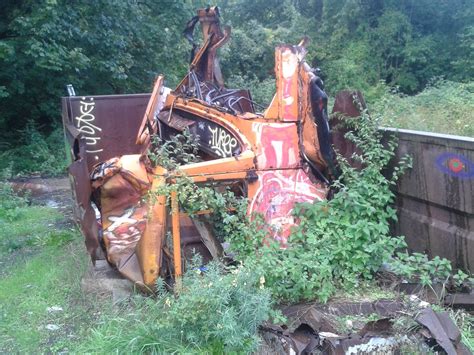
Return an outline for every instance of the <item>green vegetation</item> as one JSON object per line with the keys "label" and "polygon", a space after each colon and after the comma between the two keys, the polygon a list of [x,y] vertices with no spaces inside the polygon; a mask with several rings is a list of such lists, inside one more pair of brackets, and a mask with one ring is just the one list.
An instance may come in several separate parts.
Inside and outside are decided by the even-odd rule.
{"label": "green vegetation", "polygon": [[[78,232],[64,224],[64,218],[55,209],[39,206],[28,206],[28,199],[15,195],[7,183],[0,183],[0,260],[2,269],[0,275],[0,352],[5,353],[19,352],[24,353],[32,353],[50,351],[55,352],[64,350],[77,340],[93,319],[80,290],[80,281],[88,262]],[[49,331],[48,326],[54,329]]]}
{"label": "green vegetation", "polygon": [[363,279],[371,279],[384,262],[388,261],[396,250],[405,246],[403,238],[392,238],[389,233],[389,222],[396,218],[395,210],[389,205],[393,202],[394,195],[390,189],[400,175],[409,164],[408,158],[401,162],[390,179],[384,178],[382,171],[393,156],[396,143],[391,141],[386,149],[380,142],[381,134],[377,129],[377,121],[364,113],[359,119],[347,121],[354,130],[345,135],[363,151],[353,157],[365,166],[360,170],[353,169],[341,156],[339,160],[342,171],[341,177],[333,183],[337,191],[332,200],[309,204],[301,204],[295,210],[295,214],[300,220],[299,226],[292,233],[288,241],[289,246],[287,250],[281,250],[278,243],[269,242],[262,245],[244,234],[236,234],[230,244],[244,264],[264,276],[267,284],[277,299],[292,302],[317,298],[325,303],[338,289],[351,290],[355,289]]}
{"label": "green vegetation", "polygon": [[5,150],[0,153],[0,171],[8,171],[16,175],[39,174],[46,176],[52,176],[65,174],[66,170],[66,154],[64,146],[64,141],[63,130],[59,128],[55,129],[47,136],[40,132],[33,122],[29,122],[26,127],[18,132],[18,136],[15,143],[5,143]]}
{"label": "green vegetation", "polygon": [[461,310],[456,311],[450,310],[449,312],[451,317],[455,322],[461,331],[461,339],[464,344],[474,353],[474,315],[470,314],[465,311]]}
{"label": "green vegetation", "polygon": [[165,168],[170,171],[176,170],[180,165],[193,163],[199,161],[199,154],[198,156],[199,148],[199,141],[198,137],[191,135],[188,129],[185,129],[182,134],[172,136],[169,140],[164,141],[158,136],[152,137],[152,145],[148,152],[148,156],[155,167],[156,166],[160,166]]}
{"label": "green vegetation", "polygon": [[[229,87],[249,88],[257,102],[267,104],[273,95],[274,46],[283,43],[297,43],[305,35],[311,39],[306,60],[313,66],[321,67],[329,96],[342,89],[358,89],[363,91],[369,103],[385,108],[397,127],[472,135],[472,84],[474,61],[472,46],[474,35],[474,5],[473,1],[455,0],[380,1],[328,0],[221,0],[219,4],[223,23],[233,26],[230,44],[220,50],[222,69]],[[203,1],[169,1],[148,2],[111,0],[96,2],[80,0],[71,5],[67,0],[4,0],[0,5],[0,148],[0,169],[12,163],[12,173],[36,172],[52,175],[63,173],[64,165],[60,140],[60,97],[65,95],[65,84],[73,84],[78,95],[150,92],[154,76],[165,73],[167,86],[174,87],[186,73],[190,47],[181,34],[186,22],[194,15],[196,8],[209,5]],[[439,76],[448,80],[435,88],[430,83]],[[401,96],[387,94],[388,88],[396,87]]]}
{"label": "green vegetation", "polygon": [[138,294],[117,308],[112,308],[110,300],[101,298],[93,294],[84,295],[80,288],[81,280],[89,264],[79,232],[64,225],[64,218],[55,209],[39,206],[28,206],[28,199],[17,196],[8,183],[0,183],[0,260],[2,267],[0,278],[0,352],[10,353],[17,351],[22,353],[76,351],[85,352],[137,351],[142,352],[190,352],[254,351],[260,342],[256,328],[274,314],[270,292],[256,275],[241,267],[226,269],[218,262],[207,264],[203,273],[198,258],[183,277],[179,294],[175,296],[167,291],[161,279],[158,286],[159,294],[155,299]]}
{"label": "green vegetation", "polygon": [[0,182],[0,256],[8,254],[16,250],[49,245],[49,246],[60,245],[72,240],[76,232],[72,230],[64,229],[57,230],[54,226],[65,218],[58,212],[54,209],[37,206],[28,206],[28,199],[25,197],[20,197],[13,193],[11,186],[7,183]]}
{"label": "green vegetation", "polygon": [[436,256],[430,260],[426,254],[416,253],[409,254],[406,252],[399,252],[388,264],[390,271],[410,282],[418,282],[424,286],[431,286],[435,283],[439,283],[445,285],[452,281],[457,288],[465,282],[469,282],[474,283],[474,279],[468,277],[470,276],[459,269],[456,274],[453,275],[452,265],[450,261]]}
{"label": "green vegetation", "polygon": [[[56,352],[66,350],[82,336],[82,332],[93,322],[93,309],[81,298],[80,281],[88,262],[83,249],[82,243],[78,243],[77,238],[75,243],[64,246],[50,246],[39,249],[36,254],[30,255],[20,264],[15,266],[8,275],[0,279],[0,352],[5,353],[19,352],[24,353],[33,353],[49,351]],[[51,307],[59,307],[63,310],[52,310]],[[47,329],[50,324],[51,330]]]}
{"label": "green vegetation", "polygon": [[255,351],[260,340],[257,334],[257,328],[264,321],[269,319],[271,312],[271,295],[263,286],[259,288],[259,281],[254,274],[242,267],[232,268],[226,271],[219,262],[212,262],[206,265],[204,273],[199,260],[195,259],[193,264],[189,267],[175,296],[167,291],[162,281],[158,281],[159,295],[155,298],[145,298],[138,296],[132,299],[130,304],[110,315],[107,321],[95,328],[90,339],[77,349],[80,352],[95,352],[98,348],[103,352],[175,353],[209,353],[248,352]]}
{"label": "green vegetation", "polygon": [[[195,186],[184,176],[159,193],[178,192],[181,205],[190,214],[206,209],[214,211],[211,217],[217,236],[229,240],[240,266],[228,269],[214,261],[202,273],[199,261],[189,267],[176,294],[169,293],[160,279],[157,297],[147,298],[137,295],[115,308],[95,295],[83,295],[79,283],[89,263],[77,231],[64,224],[64,218],[54,209],[33,205],[27,197],[18,197],[7,183],[0,183],[0,352],[40,353],[45,352],[254,352],[259,344],[258,325],[279,314],[271,309],[275,302],[317,300],[325,302],[333,298],[364,298],[369,288],[372,297],[391,297],[390,292],[374,286],[374,275],[385,263],[399,276],[428,285],[448,279],[452,269],[445,260],[395,252],[404,245],[403,239],[389,236],[389,222],[395,218],[391,186],[409,163],[405,160],[389,180],[380,173],[393,155],[394,143],[381,147],[376,124],[454,134],[473,136],[474,89],[473,84],[474,2],[461,0],[374,1],[332,0],[221,0],[222,22],[233,26],[231,43],[220,51],[223,72],[229,87],[250,88],[255,101],[268,104],[274,92],[274,45],[298,42],[304,34],[311,38],[307,60],[313,67],[321,67],[329,95],[343,89],[362,89],[378,120],[372,121],[364,114],[361,119],[349,123],[356,131],[347,135],[363,149],[358,158],[365,167],[357,172],[341,159],[343,174],[334,187],[338,190],[332,200],[317,204],[301,204],[295,211],[301,223],[292,233],[287,251],[270,241],[261,245],[268,232],[259,215],[246,218],[246,202],[227,190],[216,191],[213,185]],[[4,0],[0,5],[0,167],[10,175],[38,173],[52,176],[66,171],[59,103],[66,84],[72,83],[79,95],[149,92],[156,74],[166,74],[167,86],[174,87],[186,72],[190,46],[181,35],[185,22],[193,16],[195,8],[208,5],[202,1],[174,1],[144,2],[111,0],[95,2],[80,0],[72,4],[64,0]],[[180,164],[198,160],[192,136],[186,136],[160,145],[151,160],[172,170]],[[460,327],[464,343],[474,350],[473,317],[460,312],[452,314]],[[451,277],[457,287],[470,277],[462,272]],[[408,317],[400,325],[406,330],[413,325]]]}
{"label": "green vegetation", "polygon": [[[214,211],[211,218],[217,237],[230,242],[230,246],[239,261],[265,279],[266,285],[278,301],[293,302],[316,299],[325,302],[339,290],[354,292],[367,280],[371,280],[382,265],[389,265],[394,273],[405,278],[419,280],[425,287],[440,282],[445,285],[452,280],[458,285],[467,280],[469,275],[460,272],[453,277],[450,261],[436,257],[432,260],[421,254],[410,255],[395,251],[406,247],[403,237],[391,237],[389,230],[390,222],[396,219],[396,211],[391,205],[395,199],[391,188],[410,163],[409,157],[405,157],[394,170],[393,174],[388,180],[382,173],[393,157],[396,143],[393,139],[383,144],[378,128],[381,117],[372,118],[365,111],[358,120],[346,119],[346,125],[352,130],[345,135],[360,148],[361,152],[351,157],[362,164],[363,168],[359,170],[351,167],[343,157],[338,157],[342,175],[333,184],[337,192],[331,200],[296,206],[294,213],[301,221],[288,240],[289,248],[283,251],[279,244],[268,238],[268,228],[257,215],[252,220],[246,219],[247,207],[246,201],[237,197],[229,190],[219,192],[211,185],[198,186],[184,176],[154,193],[167,195],[171,190],[176,191],[182,208],[191,215],[200,210]],[[183,136],[179,135],[171,141],[154,149],[151,155],[153,161],[164,164],[173,171],[179,164],[176,158],[182,156],[188,161],[195,161],[197,153],[195,140],[186,132]]]}
{"label": "green vegetation", "polygon": [[423,91],[413,96],[408,96],[401,93],[393,93],[387,92],[375,104],[371,106],[376,114],[383,116],[382,125],[392,127],[426,131],[474,137],[474,83],[460,83],[443,80],[436,80],[428,85]]}
{"label": "green vegetation", "polygon": [[[23,264],[16,264],[0,279],[1,351],[10,352],[14,349],[23,352],[45,351],[102,352],[143,352],[147,353],[178,352],[246,352],[257,351],[260,340],[257,327],[270,318],[281,320],[281,316],[271,308],[276,301],[347,299],[371,299],[363,296],[370,290],[371,297],[394,297],[391,293],[376,286],[372,278],[381,265],[389,260],[396,248],[403,245],[402,239],[388,236],[388,223],[395,213],[389,205],[393,197],[389,189],[408,163],[406,159],[389,180],[380,173],[391,157],[395,145],[392,141],[386,149],[379,142],[377,123],[364,114],[360,119],[348,121],[354,130],[347,135],[363,149],[357,159],[366,164],[359,172],[341,160],[343,175],[336,183],[339,190],[332,201],[315,204],[301,204],[297,212],[302,222],[291,236],[288,250],[281,250],[269,241],[262,245],[261,241],[268,232],[257,215],[251,222],[246,217],[245,201],[234,196],[230,191],[216,192],[212,186],[196,186],[183,176],[177,191],[185,209],[191,213],[201,209],[220,211],[213,216],[217,234],[226,235],[240,262],[237,267],[224,267],[218,260],[202,268],[199,259],[190,264],[174,295],[160,279],[157,284],[158,293],[154,298],[137,295],[113,308],[109,302],[92,295],[84,295],[79,287],[87,262],[83,247],[76,238],[78,233],[56,225],[57,232],[46,231],[44,227],[61,221],[60,217],[49,208],[27,205],[27,199],[16,196],[7,184],[2,184],[2,216],[2,237],[14,232],[19,243],[14,249],[4,243],[2,261],[32,250]],[[196,158],[193,140],[188,133],[169,144],[158,147],[153,154],[157,162],[166,163],[171,169],[178,164],[172,153],[186,152],[185,158],[192,161]],[[426,270],[436,276],[447,271],[445,260],[415,259],[411,265],[410,273]],[[462,313],[456,319],[462,330],[465,343],[472,346],[472,319]],[[369,316],[340,319],[341,329],[373,318]],[[28,228],[16,223],[26,218]],[[407,327],[411,324],[407,318],[400,326]],[[403,256],[398,255],[399,266],[404,264]],[[16,307],[10,307],[17,300],[22,300]]]}

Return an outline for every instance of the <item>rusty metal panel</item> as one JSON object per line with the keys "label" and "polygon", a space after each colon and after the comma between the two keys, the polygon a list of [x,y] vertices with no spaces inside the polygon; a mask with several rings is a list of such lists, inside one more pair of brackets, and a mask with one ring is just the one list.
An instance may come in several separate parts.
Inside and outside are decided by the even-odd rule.
{"label": "rusty metal panel", "polygon": [[66,97],[62,98],[63,112],[63,123],[66,128],[66,139],[73,148],[75,136],[71,131],[78,131],[86,145],[86,155],[89,170],[94,165],[114,157],[126,154],[140,154],[140,146],[134,143],[151,94],[136,94],[134,95],[111,95]]}
{"label": "rusty metal panel", "polygon": [[408,153],[413,159],[413,168],[403,175],[397,186],[397,206],[399,219],[395,226],[395,233],[405,236],[410,250],[427,253],[431,257],[437,255],[447,258],[452,261],[455,267],[469,270],[474,273],[474,138],[429,133],[423,132],[404,130],[385,129],[387,133],[395,133],[400,141],[396,154],[398,159]]}
{"label": "rusty metal panel", "polygon": [[71,186],[71,190],[73,197],[73,211],[75,220],[78,224],[84,236],[86,247],[93,260],[98,259],[99,238],[98,240],[99,232],[95,212],[91,204],[90,198],[91,194],[91,188],[89,178],[89,171],[87,167],[87,162],[85,158],[85,145],[83,140],[78,143],[79,147],[79,158],[70,165],[68,169]]}

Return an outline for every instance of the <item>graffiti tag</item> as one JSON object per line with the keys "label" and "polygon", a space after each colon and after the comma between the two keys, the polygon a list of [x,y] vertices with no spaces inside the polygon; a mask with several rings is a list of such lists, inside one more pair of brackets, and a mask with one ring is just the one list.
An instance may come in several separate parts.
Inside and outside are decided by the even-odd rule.
{"label": "graffiti tag", "polygon": [[466,179],[474,177],[474,164],[467,158],[461,155],[452,153],[443,153],[438,156],[436,160],[436,164],[439,169],[444,173],[457,178]]}
{"label": "graffiti tag", "polygon": [[238,143],[236,139],[229,134],[223,129],[219,127],[211,128],[213,127],[208,126],[208,130],[210,131],[211,135],[211,139],[209,140],[209,144],[211,148],[218,156],[223,157],[228,157],[232,156],[232,152],[233,148],[237,147]]}
{"label": "graffiti tag", "polygon": [[95,103],[93,98],[89,98],[87,102],[85,97],[82,97],[80,103],[80,116],[75,117],[77,128],[82,134],[86,142],[87,149],[86,150],[87,153],[98,153],[103,151],[103,149],[98,149],[96,145],[100,140],[101,138],[98,133],[102,131],[102,129],[94,124],[95,116],[93,112],[95,108]]}

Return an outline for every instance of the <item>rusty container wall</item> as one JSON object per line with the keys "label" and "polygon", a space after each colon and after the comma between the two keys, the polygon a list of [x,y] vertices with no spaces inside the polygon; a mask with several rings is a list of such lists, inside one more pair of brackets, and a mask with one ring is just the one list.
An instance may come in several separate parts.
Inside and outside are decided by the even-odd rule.
{"label": "rusty container wall", "polygon": [[438,256],[447,258],[453,262],[453,266],[474,272],[474,168],[474,142],[473,138],[404,130],[385,129],[387,133],[395,133],[399,139],[399,145],[397,151],[398,159],[408,153],[413,159],[413,168],[402,177],[397,186],[397,197],[398,221],[394,227],[396,235],[404,235],[411,251],[427,253],[431,257]]}
{"label": "rusty container wall", "polygon": [[97,163],[125,154],[139,154],[141,147],[135,144],[136,137],[151,94],[134,94],[132,95],[111,95],[62,97],[63,124],[65,128],[66,139],[70,147],[74,150],[74,140],[79,136],[84,140],[86,149],[87,163],[89,170]]}

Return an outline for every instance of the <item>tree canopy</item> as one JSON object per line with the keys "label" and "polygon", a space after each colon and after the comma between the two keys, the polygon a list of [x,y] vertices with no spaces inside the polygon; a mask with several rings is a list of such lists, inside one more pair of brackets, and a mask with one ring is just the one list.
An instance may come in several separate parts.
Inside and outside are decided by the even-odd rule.
{"label": "tree canopy", "polygon": [[[221,8],[222,22],[232,26],[232,41],[220,51],[222,67],[230,85],[251,87],[255,98],[268,99],[273,89],[274,46],[280,43],[296,43],[305,35],[311,39],[308,57],[310,63],[321,68],[330,94],[345,88],[360,89],[375,97],[381,86],[398,86],[403,93],[412,94],[419,92],[434,77],[443,76],[456,81],[471,81],[474,74],[474,2],[470,0],[222,0],[217,3]],[[205,1],[90,0],[3,0],[0,4],[0,126],[3,139],[14,140],[15,132],[33,121],[47,131],[60,124],[60,97],[65,94],[65,84],[73,84],[78,94],[112,94],[150,92],[154,77],[160,73],[166,74],[168,85],[173,86],[186,73],[190,47],[181,34],[185,24],[194,14],[196,8],[208,5]]]}

